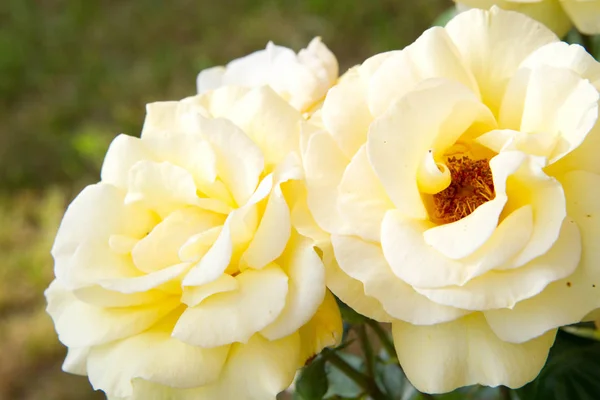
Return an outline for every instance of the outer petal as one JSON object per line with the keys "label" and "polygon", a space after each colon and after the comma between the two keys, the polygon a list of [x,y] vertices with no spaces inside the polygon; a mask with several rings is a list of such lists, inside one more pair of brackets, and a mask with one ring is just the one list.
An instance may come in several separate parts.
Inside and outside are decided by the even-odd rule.
{"label": "outer petal", "polygon": [[102,308],[89,305],[79,300],[70,292],[66,290],[55,280],[45,292],[48,303],[47,311],[53,319],[61,342],[70,347],[86,347],[106,343],[140,333],[150,327],[178,306],[179,302],[177,298],[161,299],[158,303],[142,306],[122,308]]}
{"label": "outer petal", "polygon": [[352,278],[343,271],[338,265],[334,257],[332,249],[325,247],[323,250],[323,258],[326,269],[326,273],[327,287],[343,302],[359,313],[380,322],[391,322],[392,318],[383,308],[382,304],[374,298],[366,295],[362,282]]}
{"label": "outer petal", "polygon": [[83,376],[87,376],[87,360],[89,353],[90,349],[86,347],[81,348],[69,348],[67,355],[62,366],[62,370],[66,372],[74,374]]}
{"label": "outer petal", "polygon": [[549,28],[559,36],[562,37],[571,29],[572,25],[571,21],[557,0],[454,0],[458,3],[458,7],[472,7],[484,9],[488,9],[495,5],[507,10],[516,11],[524,14],[542,23]]}
{"label": "outer petal", "polygon": [[412,44],[400,52],[386,59],[374,74],[369,84],[368,98],[369,108],[373,116],[377,117],[382,115],[390,105],[412,90],[419,82],[431,78],[444,78],[461,83],[475,94],[479,94],[478,85],[473,76],[462,60],[460,54],[444,29],[439,27],[435,27],[426,31]]}
{"label": "outer petal", "polygon": [[337,232],[346,229],[346,222],[341,218],[337,205],[337,189],[349,160],[343,154],[330,135],[324,132],[313,134],[309,140],[303,160],[307,184],[307,203],[312,214],[319,227],[328,232]]}
{"label": "outer petal", "polygon": [[302,360],[307,360],[314,355],[319,353],[323,348],[340,344],[343,334],[343,324],[339,308],[335,299],[331,292],[327,291],[323,302],[319,307],[309,322],[302,326],[299,331],[302,343]]}
{"label": "outer petal", "polygon": [[419,294],[410,286],[394,275],[385,259],[379,246],[365,242],[357,238],[346,236],[332,236],[332,242],[339,265],[347,274],[363,283],[365,295],[377,299],[392,317],[418,325],[427,325],[450,321],[465,315],[469,312],[458,309],[437,304]]}
{"label": "outer petal", "polygon": [[323,123],[335,140],[335,141],[346,157],[351,158],[361,145],[365,143],[368,130],[373,117],[370,114],[366,101],[366,83],[361,77],[357,70],[350,70],[345,76],[343,81],[338,84],[329,91],[322,107],[322,115]]}
{"label": "outer petal", "polygon": [[278,266],[271,266],[258,271],[249,269],[236,276],[239,286],[238,290],[215,294],[198,305],[187,309],[180,318],[173,331],[173,336],[187,343],[203,347],[215,347],[235,342],[247,343],[251,336],[273,322],[284,308],[288,287],[288,278]]}
{"label": "outer petal", "polygon": [[300,339],[297,333],[274,342],[268,341],[258,335],[253,336],[247,344],[234,344],[231,348],[228,358],[218,382],[196,389],[175,389],[146,381],[142,380],[134,380],[134,392],[132,397],[126,400],[203,400],[226,399],[263,400],[275,400],[277,394],[281,392],[291,384],[297,370],[302,364],[300,357]]}
{"label": "outer petal", "polygon": [[[597,241],[600,236],[600,203],[597,201],[600,195],[600,175],[579,171],[570,173],[561,179],[567,198],[568,215],[578,224],[581,234],[583,251],[579,266],[572,275],[551,284],[540,294],[517,304],[512,310],[505,309],[486,312],[486,318],[496,334],[504,340],[514,342],[526,341],[556,327],[578,322],[589,312],[600,306],[600,252],[598,248]],[[520,329],[510,329],[516,325]]]}
{"label": "outer petal", "polygon": [[541,47],[532,53],[522,62],[521,67],[531,69],[542,66],[547,66],[570,69],[583,78],[588,80],[595,86],[600,89],[600,63],[581,46],[576,44],[570,45],[564,42],[554,42]]}
{"label": "outer petal", "polygon": [[153,329],[120,341],[92,348],[88,360],[88,374],[94,389],[101,389],[111,395],[126,397],[133,393],[132,380],[139,378],[174,388],[193,388],[209,384],[218,379],[229,352],[229,346],[225,346],[207,349],[195,346],[191,346],[171,337],[169,329]]}
{"label": "outer petal", "polygon": [[485,310],[503,308],[512,308],[519,302],[537,295],[549,284],[570,275],[576,269],[579,262],[581,251],[581,242],[579,231],[573,221],[565,220],[559,238],[551,249],[545,254],[536,258],[521,268],[495,272],[491,271],[470,281],[464,285],[433,289],[416,289],[419,293],[440,304],[472,310]]}
{"label": "outer petal", "polygon": [[[527,81],[516,75],[519,84],[526,87],[521,88],[511,82],[503,100],[503,105],[500,116],[500,121],[508,118],[502,114],[506,109],[522,102],[522,107],[519,118],[520,122],[518,129],[519,133],[505,143],[498,142],[502,147],[491,147],[494,151],[499,152],[503,150],[520,150],[532,155],[544,156],[549,159],[549,163],[553,163],[579,146],[584,140],[595,123],[598,117],[598,105],[599,95],[597,89],[581,77],[574,71],[567,69],[542,66],[531,70]],[[551,88],[547,83],[552,82]],[[483,137],[494,133],[493,131]]]}
{"label": "outer petal", "polygon": [[249,92],[233,106],[225,116],[243,130],[262,150],[267,167],[279,164],[291,151],[298,151],[300,130],[299,122],[302,118],[299,112],[292,107],[268,87],[260,87]]}
{"label": "outer petal", "polygon": [[255,190],[259,181],[260,176],[264,169],[264,158],[260,149],[247,135],[230,121],[221,118],[209,119],[197,116],[198,127],[202,133],[212,145],[214,151],[217,156],[217,167],[218,175],[232,193],[234,199],[238,205],[243,205]]}
{"label": "outer petal", "polygon": [[156,161],[156,157],[141,139],[127,135],[121,134],[114,139],[110,145],[106,155],[102,166],[101,175],[102,181],[116,186],[125,189],[127,188],[129,176],[129,169],[139,161],[144,160]]}
{"label": "outer petal", "polygon": [[200,72],[197,77],[197,90],[199,94],[212,90],[216,89],[222,85],[223,76],[225,72],[225,68],[221,66],[216,67],[208,68]]}
{"label": "outer petal", "polygon": [[354,157],[346,169],[339,187],[338,198],[338,208],[346,221],[351,225],[351,229],[366,240],[380,241],[380,226],[386,211],[394,207],[374,172],[369,162],[365,145],[363,145]]}
{"label": "outer petal", "polygon": [[600,34],[600,2],[596,0],[561,0],[561,5],[572,20],[579,31],[588,35],[593,35]]}
{"label": "outer petal", "polygon": [[524,59],[536,49],[548,43],[558,41],[557,37],[545,26],[521,14],[502,10],[494,6],[490,11],[472,10],[460,14],[449,22],[446,27],[449,35],[462,55],[465,62],[477,80],[483,101],[493,112],[497,112],[507,83]]}
{"label": "outer petal", "polygon": [[325,270],[322,262],[316,253],[311,242],[306,239],[294,234],[291,239],[287,249],[278,262],[287,274],[289,278],[288,287],[288,292],[284,308],[275,321],[261,331],[262,335],[270,340],[275,340],[291,334],[297,330],[311,319],[323,301],[325,294]]}
{"label": "outer petal", "polygon": [[490,386],[504,385],[515,389],[522,386],[535,378],[545,363],[550,348],[554,341],[555,331],[551,331],[538,338],[522,344],[512,344],[499,340],[489,328],[481,314],[473,314],[448,323],[429,326],[416,326],[399,321],[392,322],[392,331],[399,361],[412,384],[421,391],[431,393],[449,392],[459,387],[475,384]]}
{"label": "outer petal", "polygon": [[69,206],[59,228],[51,253],[56,257],[64,252],[73,251],[76,244],[89,240],[93,241],[108,242],[109,237],[114,234],[122,234],[136,238],[140,238],[150,230],[155,222],[153,216],[146,210],[134,206],[124,205],[124,193],[116,187],[109,184],[99,183],[86,187],[73,201]]}

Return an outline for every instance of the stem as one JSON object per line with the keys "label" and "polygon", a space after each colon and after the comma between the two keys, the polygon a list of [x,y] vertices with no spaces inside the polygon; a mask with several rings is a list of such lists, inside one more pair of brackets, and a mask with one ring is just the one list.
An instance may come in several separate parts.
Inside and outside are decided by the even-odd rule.
{"label": "stem", "polygon": [[582,45],[586,50],[589,54],[594,55],[593,50],[593,43],[592,36],[583,34],[581,34],[581,37]]}
{"label": "stem", "polygon": [[430,400],[434,399],[433,395],[426,393],[420,392],[422,398],[426,400]]}
{"label": "stem", "polygon": [[393,343],[390,339],[388,333],[383,329],[379,323],[373,320],[368,320],[367,323],[371,329],[375,332],[380,342],[391,359],[397,359],[395,348]]}
{"label": "stem", "polygon": [[386,400],[386,398],[377,386],[374,380],[361,373],[336,354],[335,352],[327,348],[325,348],[321,353],[324,358],[342,372],[365,391],[373,400]]}
{"label": "stem", "polygon": [[374,377],[374,363],[373,350],[368,338],[366,329],[365,325],[358,325],[357,328],[357,333],[360,340],[361,349],[365,357],[366,363],[366,375],[371,378]]}

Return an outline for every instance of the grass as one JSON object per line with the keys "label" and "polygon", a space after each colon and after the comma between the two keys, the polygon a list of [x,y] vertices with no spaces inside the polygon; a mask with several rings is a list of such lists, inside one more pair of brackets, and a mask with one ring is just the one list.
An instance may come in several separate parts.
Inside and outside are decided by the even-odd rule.
{"label": "grass", "polygon": [[321,36],[338,57],[343,70],[378,52],[405,47],[428,27],[440,12],[451,5],[451,0],[389,0],[367,1],[297,0],[173,0],[166,2],[155,0],[118,1],[114,0],[5,0],[0,3],[0,174],[0,347],[0,398],[15,400],[81,400],[103,398],[91,390],[85,378],[71,376],[60,371],[64,350],[57,340],[50,320],[44,312],[43,291],[54,275],[49,250],[65,205],[83,185],[97,180],[99,167],[109,142],[120,132],[138,135],[143,121],[145,103],[178,98],[194,94],[196,75],[200,69],[219,64],[264,47],[268,40],[297,49],[303,48],[313,36]]}

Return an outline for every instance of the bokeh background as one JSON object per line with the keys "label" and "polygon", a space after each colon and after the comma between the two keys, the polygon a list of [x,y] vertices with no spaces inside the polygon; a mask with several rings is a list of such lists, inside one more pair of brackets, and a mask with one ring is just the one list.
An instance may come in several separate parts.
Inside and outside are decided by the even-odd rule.
{"label": "bokeh background", "polygon": [[218,65],[264,47],[269,40],[299,50],[314,36],[320,36],[338,57],[342,71],[376,53],[406,46],[431,24],[440,13],[451,6],[450,0],[142,0],[0,0],[0,400],[87,400],[105,398],[101,393],[93,392],[86,378],[68,375],[59,370],[66,351],[56,339],[50,318],[45,313],[43,292],[53,277],[52,261],[49,252],[60,219],[68,202],[87,184],[97,181],[103,156],[111,140],[120,132],[138,136],[143,121],[145,104],[153,101],[178,99],[195,94],[195,76],[203,68]]}

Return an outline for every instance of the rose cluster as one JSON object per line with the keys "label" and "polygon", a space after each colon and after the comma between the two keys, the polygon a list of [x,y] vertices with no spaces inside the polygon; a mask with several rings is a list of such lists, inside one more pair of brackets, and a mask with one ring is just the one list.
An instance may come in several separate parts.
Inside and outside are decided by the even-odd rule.
{"label": "rose cluster", "polygon": [[441,393],[470,384],[521,386],[535,378],[545,362],[558,327],[582,321],[600,305],[600,165],[596,156],[600,148],[600,64],[580,46],[562,43],[550,29],[524,15],[496,8],[464,11],[443,27],[431,28],[406,49],[375,55],[338,78],[338,61],[318,38],[298,53],[270,43],[266,49],[199,74],[197,95],[180,101],[149,104],[141,138],[118,135],[106,155],[99,183],[86,187],[67,209],[52,249],[56,278],[46,293],[49,311],[61,341],[70,349],[63,369],[86,376],[112,400],[272,399],[292,383],[296,371],[323,348],[340,344],[343,325],[334,295],[357,312],[391,327],[398,360],[411,383],[422,392]]}

